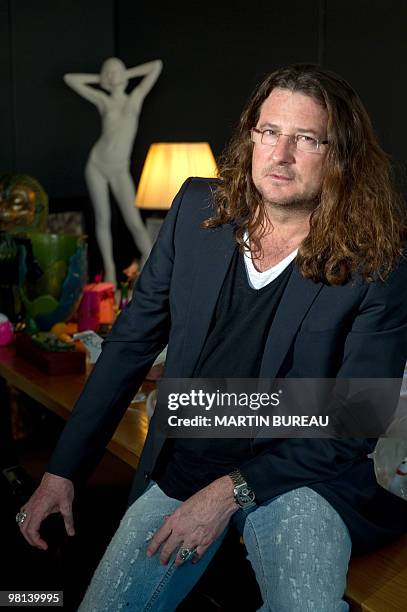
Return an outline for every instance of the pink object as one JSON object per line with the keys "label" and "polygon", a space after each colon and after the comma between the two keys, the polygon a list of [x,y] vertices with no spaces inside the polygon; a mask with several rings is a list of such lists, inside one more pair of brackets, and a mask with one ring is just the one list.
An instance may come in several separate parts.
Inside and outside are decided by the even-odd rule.
{"label": "pink object", "polygon": [[0,314],[0,346],[4,346],[11,343],[14,337],[13,334],[13,327],[11,323],[5,315]]}
{"label": "pink object", "polygon": [[78,312],[78,331],[92,330],[96,331],[101,324],[112,324],[114,319],[114,287],[112,283],[93,283],[85,286],[83,295]]}

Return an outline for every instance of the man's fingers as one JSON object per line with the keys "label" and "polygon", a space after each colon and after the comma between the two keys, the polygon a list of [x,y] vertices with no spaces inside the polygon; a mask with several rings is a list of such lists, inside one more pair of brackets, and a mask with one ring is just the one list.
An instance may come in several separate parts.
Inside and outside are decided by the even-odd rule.
{"label": "man's fingers", "polygon": [[192,558],[191,562],[194,564],[198,563],[201,559],[204,554],[208,548],[208,546],[197,546],[194,557]]}
{"label": "man's fingers", "polygon": [[20,526],[20,530],[23,536],[29,544],[33,546],[42,550],[47,550],[48,546],[47,542],[41,537],[39,530],[39,526],[33,520],[26,519],[22,525]]}
{"label": "man's fingers", "polygon": [[48,545],[46,541],[41,537],[39,532],[35,532],[31,537],[31,541],[32,545],[41,550],[48,550]]}
{"label": "man's fingers", "polygon": [[41,537],[40,532],[41,525],[45,518],[54,513],[60,512],[63,517],[66,530],[69,536],[75,534],[72,510],[72,503],[74,496],[74,488],[73,483],[69,479],[46,472],[44,475],[40,484],[33,494],[23,507],[20,512],[26,512],[26,516],[19,526],[23,536],[29,544],[43,550],[47,550],[48,546],[47,542]]}
{"label": "man's fingers", "polygon": [[146,553],[148,557],[152,557],[161,545],[170,535],[172,531],[171,527],[166,522],[155,534],[150,542],[148,548],[147,546]]}
{"label": "man's fingers", "polygon": [[[180,542],[173,537],[169,537],[162,548],[160,556],[160,562],[163,566],[167,564],[174,550],[179,546]],[[175,565],[180,565],[177,562],[179,558],[177,554]]]}
{"label": "man's fingers", "polygon": [[67,507],[61,507],[60,511],[63,518],[66,532],[69,536],[73,536],[75,535],[75,531],[73,515],[71,506]]}

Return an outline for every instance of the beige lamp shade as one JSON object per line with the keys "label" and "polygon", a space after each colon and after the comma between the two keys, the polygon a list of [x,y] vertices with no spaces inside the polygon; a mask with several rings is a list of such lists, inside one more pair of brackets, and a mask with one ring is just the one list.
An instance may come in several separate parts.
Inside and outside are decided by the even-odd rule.
{"label": "beige lamp shade", "polygon": [[155,143],[150,146],[144,165],[137,192],[136,199],[137,207],[145,209],[168,209],[184,181],[191,176],[216,177],[216,163],[209,144],[205,142],[187,142],[185,143]]}

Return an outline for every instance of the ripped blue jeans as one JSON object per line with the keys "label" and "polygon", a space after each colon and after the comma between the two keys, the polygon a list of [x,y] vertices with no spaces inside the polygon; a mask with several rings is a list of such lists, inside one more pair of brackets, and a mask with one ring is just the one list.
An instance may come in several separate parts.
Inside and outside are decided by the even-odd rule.
{"label": "ripped blue jeans", "polygon": [[[308,487],[301,487],[279,496],[247,513],[239,509],[231,518],[242,534],[250,562],[255,572],[263,600],[261,612],[346,612],[350,606],[342,599],[346,585],[346,575],[351,552],[351,541],[348,530],[340,516],[324,498]],[[172,612],[189,592],[203,573],[221,544],[227,530],[210,546],[198,563],[186,562],[178,567],[174,566],[175,552],[167,565],[159,565],[159,550],[151,559],[146,556],[146,548],[155,531],[163,524],[164,517],[172,513],[183,502],[167,497],[156,483],[151,483],[142,496],[129,508],[96,571],[79,610],[81,612],[115,612],[121,610],[132,612]]]}

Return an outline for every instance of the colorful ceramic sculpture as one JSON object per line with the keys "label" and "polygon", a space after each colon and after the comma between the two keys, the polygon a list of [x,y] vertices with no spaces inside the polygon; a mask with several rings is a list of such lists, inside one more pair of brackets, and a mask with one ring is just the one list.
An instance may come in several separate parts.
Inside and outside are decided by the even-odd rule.
{"label": "colorful ceramic sculpture", "polygon": [[21,297],[28,316],[32,318],[41,330],[49,330],[55,323],[67,320],[75,311],[80,301],[87,278],[87,245],[83,237],[61,234],[30,233],[29,238],[32,245],[33,256],[42,274],[32,281],[27,279],[20,291]]}

